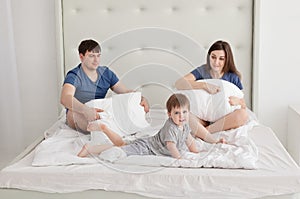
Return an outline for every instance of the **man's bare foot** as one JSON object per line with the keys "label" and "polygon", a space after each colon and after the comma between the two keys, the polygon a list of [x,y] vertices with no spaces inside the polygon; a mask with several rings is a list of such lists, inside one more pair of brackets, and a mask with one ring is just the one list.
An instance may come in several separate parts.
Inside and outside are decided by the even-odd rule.
{"label": "man's bare foot", "polygon": [[87,127],[87,131],[103,131],[108,127],[104,124],[102,123],[98,123],[97,121],[95,122],[90,122]]}
{"label": "man's bare foot", "polygon": [[82,147],[81,151],[77,154],[77,156],[82,157],[87,157],[89,153],[88,148],[88,144],[86,144]]}

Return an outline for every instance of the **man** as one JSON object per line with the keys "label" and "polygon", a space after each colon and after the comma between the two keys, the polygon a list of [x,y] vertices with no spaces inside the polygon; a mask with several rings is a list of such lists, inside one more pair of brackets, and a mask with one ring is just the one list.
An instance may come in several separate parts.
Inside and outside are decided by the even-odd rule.
{"label": "man", "polygon": [[[86,106],[84,103],[94,99],[104,98],[109,88],[118,94],[132,92],[134,92],[126,88],[119,80],[115,73],[105,66],[99,66],[100,62],[101,48],[97,42],[93,40],[85,40],[80,43],[78,50],[81,63],[76,67],[68,72],[65,78],[61,94],[61,103],[67,110],[66,118],[67,120],[67,124],[72,128],[88,134],[87,126],[90,121],[101,119],[98,113],[103,111],[103,110]],[[144,108],[145,112],[149,112],[149,106],[146,99],[142,97],[141,104]]]}

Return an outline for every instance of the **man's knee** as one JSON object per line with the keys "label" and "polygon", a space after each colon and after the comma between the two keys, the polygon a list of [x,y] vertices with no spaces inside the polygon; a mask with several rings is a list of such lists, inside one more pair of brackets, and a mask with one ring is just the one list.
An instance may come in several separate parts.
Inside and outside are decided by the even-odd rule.
{"label": "man's knee", "polygon": [[66,123],[70,128],[75,129],[75,125],[74,118],[72,112],[73,111],[68,110],[67,114],[66,115]]}
{"label": "man's knee", "polygon": [[71,128],[78,131],[84,133],[84,134],[91,133],[86,130],[87,128],[87,124],[88,124],[86,120],[83,118],[82,117],[80,114],[73,112],[69,110],[67,114],[67,118],[66,116],[67,121],[67,125]]}

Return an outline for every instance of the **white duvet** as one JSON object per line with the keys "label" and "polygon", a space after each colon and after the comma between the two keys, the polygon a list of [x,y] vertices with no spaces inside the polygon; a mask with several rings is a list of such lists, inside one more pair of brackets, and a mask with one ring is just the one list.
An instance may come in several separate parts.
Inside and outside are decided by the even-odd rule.
{"label": "white duvet", "polygon": [[[206,167],[229,168],[236,168],[255,169],[258,156],[258,150],[254,143],[248,135],[248,131],[257,123],[252,119],[248,124],[233,130],[216,133],[214,136],[221,136],[225,138],[229,144],[212,144],[206,143],[199,139],[195,142],[200,150],[199,154],[187,153],[184,155],[184,159],[177,160],[171,157],[157,156],[130,156],[123,159],[113,159],[114,164],[131,164],[158,167]],[[106,142],[103,132],[92,132],[91,135],[85,135],[73,130],[66,125],[64,117],[45,133],[45,139],[36,148],[32,166],[50,166],[59,165],[82,164],[97,164],[103,161],[102,156],[91,156],[84,158],[77,157],[76,155],[85,143],[92,143]],[[104,115],[102,112],[102,122],[107,124],[126,139],[131,140],[142,136],[151,135],[157,132],[163,122],[158,125],[150,125],[146,122],[142,108],[143,107],[139,107],[140,93],[134,93],[130,94],[120,95],[111,99],[99,100],[94,101],[88,105],[106,109]],[[161,121],[164,121],[166,116],[164,115]],[[151,120],[155,120],[154,116]],[[132,136],[135,132],[139,132]],[[105,158],[106,162],[109,159]],[[101,136],[95,136],[96,134]]]}

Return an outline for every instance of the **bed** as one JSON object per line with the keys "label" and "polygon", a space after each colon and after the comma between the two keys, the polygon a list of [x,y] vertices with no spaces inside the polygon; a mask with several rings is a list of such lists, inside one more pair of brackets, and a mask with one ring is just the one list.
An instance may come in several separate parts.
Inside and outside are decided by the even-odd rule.
{"label": "bed", "polygon": [[[253,1],[248,0],[238,1],[231,0],[224,2],[219,0],[209,1],[189,1],[189,3],[177,0],[162,1],[121,1],[89,0],[84,2],[79,0],[56,1],[57,7],[57,19],[58,45],[61,47],[57,54],[61,81],[66,71],[78,64],[77,46],[83,38],[93,38],[101,42],[103,51],[101,59],[102,65],[106,65],[116,72],[125,85],[143,94],[150,102],[150,112],[145,119],[150,122],[152,127],[157,128],[166,118],[164,107],[167,97],[174,92],[174,81],[197,66],[204,62],[206,50],[212,42],[219,38],[229,41],[232,45],[237,64],[244,76],[243,80],[245,99],[251,109],[252,22],[253,16]],[[119,164],[100,161],[98,157],[81,160],[68,158],[65,154],[55,154],[61,157],[51,163],[43,164],[42,159],[36,162],[37,152],[46,142],[56,138],[74,143],[74,140],[86,141],[93,138],[73,131],[66,127],[63,114],[54,125],[46,131],[8,166],[0,172],[0,195],[6,197],[51,198],[80,198],[84,197],[95,198],[103,197],[120,198],[293,198],[300,197],[300,169],[279,141],[272,129],[256,122],[251,123],[245,130],[250,140],[252,164],[230,166],[226,168],[217,168],[221,165],[196,165],[191,167],[189,162],[175,162],[169,159],[162,159],[158,165],[144,158],[131,160]],[[222,18],[222,31],[213,24],[219,23]],[[107,100],[117,96],[109,92]],[[68,131],[64,134],[56,133],[59,131]],[[249,110],[251,114],[254,122],[255,115]]]}

